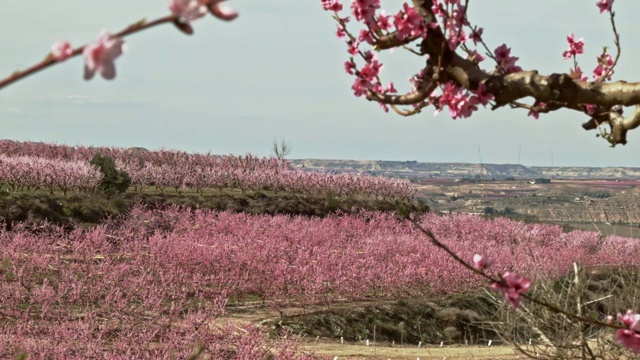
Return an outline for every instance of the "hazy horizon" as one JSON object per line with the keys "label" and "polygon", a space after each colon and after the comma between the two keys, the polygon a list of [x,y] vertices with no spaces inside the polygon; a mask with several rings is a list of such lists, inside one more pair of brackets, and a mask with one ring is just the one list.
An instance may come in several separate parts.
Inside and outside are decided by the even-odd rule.
{"label": "hazy horizon", "polygon": [[[284,138],[293,146],[292,159],[338,159],[474,163],[520,163],[529,166],[639,166],[640,130],[629,132],[629,144],[611,149],[608,143],[580,127],[588,118],[576,112],[565,111],[543,114],[536,121],[523,110],[500,109],[495,111],[483,109],[469,119],[451,120],[447,110],[436,117],[432,107],[411,118],[383,112],[377,104],[352,96],[353,77],[344,73],[343,63],[348,57],[345,44],[334,37],[335,24],[329,13],[323,11],[319,0],[286,3],[235,0],[228,3],[239,11],[241,17],[228,24],[209,17],[194,23],[195,35],[186,37],[172,26],[163,26],[127,38],[128,51],[116,61],[118,76],[111,82],[96,78],[86,83],[82,78],[82,58],[75,58],[0,90],[0,136],[4,139],[52,142],[72,145],[165,148],[194,152],[269,155],[272,141]],[[469,14],[472,23],[485,28],[483,36],[492,49],[506,42],[524,69],[536,69],[543,74],[568,71],[572,62],[562,59],[568,33],[585,38],[585,54],[579,57],[579,64],[589,75],[603,46],[614,46],[608,15],[600,14],[594,1],[551,1],[521,2],[494,0],[490,8],[471,3]],[[78,0],[60,0],[55,3],[36,1],[7,3],[0,16],[6,30],[0,37],[0,73],[5,74],[30,66],[44,57],[55,40],[68,39],[75,46],[94,40],[101,28],[117,31],[142,18],[153,19],[167,14],[166,1],[154,0],[95,2],[89,3]],[[636,65],[640,52],[634,45],[634,4],[617,1],[614,6],[623,52],[614,80],[638,81]],[[407,79],[419,70],[422,59],[400,51],[380,54],[385,66],[381,75],[383,84],[393,80],[400,92],[408,90]],[[383,1],[383,7],[394,14],[401,6],[401,0]]]}

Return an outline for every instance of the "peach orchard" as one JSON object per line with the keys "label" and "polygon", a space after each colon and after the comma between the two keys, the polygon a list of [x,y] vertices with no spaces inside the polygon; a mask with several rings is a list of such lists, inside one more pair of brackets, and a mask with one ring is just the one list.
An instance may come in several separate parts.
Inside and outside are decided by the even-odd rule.
{"label": "peach orchard", "polygon": [[[321,7],[336,20],[335,36],[346,45],[344,71],[354,77],[352,88],[355,96],[376,102],[386,111],[390,109],[403,116],[418,114],[427,107],[439,112],[447,110],[453,119],[472,116],[480,107],[524,109],[529,115],[537,118],[541,114],[565,109],[583,113],[586,120],[582,126],[587,130],[595,130],[613,146],[627,143],[627,132],[640,126],[640,84],[621,81],[611,82],[620,57],[620,42],[615,20],[614,0],[599,0],[591,6],[610,22],[616,50],[611,55],[606,48],[593,62],[581,58],[585,41],[573,34],[566,36],[567,50],[561,54],[571,64],[569,73],[540,74],[535,70],[522,69],[508,44],[487,44],[483,38],[483,28],[467,16],[470,0],[413,0],[390,12],[381,9],[380,0],[353,0],[348,7],[339,0],[321,0]],[[186,34],[193,34],[191,23],[209,14],[226,22],[238,16],[220,0],[169,0],[170,15],[153,21],[138,22],[117,33],[101,31],[96,41],[74,48],[66,41],[55,42],[44,60],[25,70],[16,72],[0,82],[1,88],[48,67],[63,62],[70,57],[82,55],[85,61],[84,78],[88,81],[98,74],[108,81],[116,77],[116,61],[125,51],[125,37],[158,25],[170,23]],[[640,353],[640,315],[631,310],[604,318],[587,317],[565,311],[527,295],[532,280],[519,274],[520,269],[490,274],[491,264],[500,270],[503,258],[487,249],[487,254],[459,254],[442,241],[420,220],[407,215],[407,219],[437,247],[464,268],[490,283],[492,288],[500,292],[508,303],[518,308],[523,298],[562,313],[572,319],[616,329],[615,341],[634,352]],[[393,81],[382,81],[383,66],[376,53],[396,48],[406,50],[424,59],[424,66],[408,74],[411,91],[399,94]],[[55,288],[44,288],[33,293],[29,284],[22,284],[23,290],[16,290],[16,296],[34,296],[43,301],[42,315],[46,314],[47,301],[61,296]],[[264,290],[267,297],[270,290],[299,292],[303,294],[314,294],[297,288],[277,289],[278,283],[269,283]],[[28,266],[60,268],[60,264],[48,264],[43,253],[41,259]],[[15,243],[15,252],[21,246],[31,244],[32,240],[19,234],[20,241]],[[192,260],[171,255],[166,262],[184,260],[187,267]],[[623,107],[633,105],[637,108],[628,116],[623,116]],[[77,298],[83,289],[79,288],[74,292],[64,295]],[[118,305],[119,294],[107,296]],[[313,266],[311,261],[297,265],[302,268]],[[280,270],[279,274],[294,276],[292,272]],[[164,285],[158,286],[157,291],[169,291]],[[204,286],[196,285],[194,291],[204,291]],[[157,298],[152,297],[140,300],[144,303]],[[170,284],[175,280],[155,279]],[[118,274],[110,269],[108,274]],[[88,292],[89,297],[98,295]],[[150,273],[143,276],[155,277]]]}

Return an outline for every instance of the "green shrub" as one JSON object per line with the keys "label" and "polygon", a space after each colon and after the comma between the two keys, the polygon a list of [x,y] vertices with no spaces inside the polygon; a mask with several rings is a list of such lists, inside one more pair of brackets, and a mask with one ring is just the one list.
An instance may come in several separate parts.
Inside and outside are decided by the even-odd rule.
{"label": "green shrub", "polygon": [[102,172],[103,177],[98,187],[98,190],[108,195],[112,195],[121,194],[127,191],[131,183],[130,175],[124,171],[116,169],[114,160],[110,157],[104,157],[98,152],[91,161],[90,163],[98,168]]}

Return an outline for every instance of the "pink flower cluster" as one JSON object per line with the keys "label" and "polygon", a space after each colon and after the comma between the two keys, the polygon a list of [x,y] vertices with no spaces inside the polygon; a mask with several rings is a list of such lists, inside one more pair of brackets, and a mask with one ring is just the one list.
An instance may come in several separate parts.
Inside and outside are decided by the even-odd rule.
{"label": "pink flower cluster", "polygon": [[597,59],[598,64],[593,72],[593,77],[598,81],[607,80],[611,80],[611,76],[614,72],[609,70],[614,66],[614,62],[610,54],[609,54],[604,51]]}
{"label": "pink flower cluster", "polygon": [[321,0],[322,4],[324,10],[338,12],[342,10],[343,8],[342,4],[341,4],[340,0]]}
{"label": "pink flower cluster", "polygon": [[355,72],[356,78],[352,86],[352,89],[356,97],[366,95],[368,90],[381,91],[381,85],[378,78],[379,73],[383,66],[378,60],[376,55],[370,51],[365,54],[366,65],[361,70],[357,71],[355,63],[349,61],[345,63],[347,73],[352,73],[352,68]]}
{"label": "pink flower cluster", "polygon": [[101,30],[98,39],[84,48],[83,53],[85,60],[85,69],[84,76],[85,80],[91,80],[97,71],[105,79],[110,80],[116,77],[116,71],[114,62],[125,50],[124,41],[120,38],[114,36],[105,30]]}
{"label": "pink flower cluster", "polygon": [[414,7],[410,7],[407,3],[403,3],[403,12],[402,10],[398,12],[394,19],[394,25],[397,31],[397,35],[400,40],[410,37],[413,38],[421,37],[425,38],[427,34],[427,29],[423,17],[419,15],[417,11]]}
{"label": "pink flower cluster", "polygon": [[[125,45],[123,40],[110,34],[106,30],[102,30],[99,35],[97,40],[84,47],[83,54],[85,60],[84,79],[91,80],[97,71],[105,79],[110,80],[116,77],[116,71],[114,61],[125,51]],[[52,45],[51,54],[52,58],[56,61],[64,61],[73,55],[74,50],[68,41],[57,41]]]}
{"label": "pink flower cluster", "polygon": [[493,283],[491,287],[495,290],[500,291],[507,302],[516,308],[520,307],[521,298],[520,294],[528,292],[531,284],[531,280],[511,272],[506,272],[502,275],[503,283]]}
{"label": "pink flower cluster", "polygon": [[617,343],[622,345],[632,351],[640,354],[640,314],[635,314],[632,310],[628,310],[626,314],[623,315],[619,313],[617,315],[618,320],[628,328],[617,330],[615,339]]}
{"label": "pink flower cluster", "polygon": [[502,73],[507,74],[522,71],[522,67],[515,65],[516,61],[520,58],[511,56],[511,48],[507,47],[506,44],[503,44],[494,50],[494,55],[498,64],[498,70]]}
{"label": "pink flower cluster", "polygon": [[[443,5],[440,0],[433,1],[432,9],[435,15],[441,18],[443,23],[445,32],[448,37],[448,45],[451,50],[455,50],[460,44],[465,42],[471,37],[464,31],[463,26],[470,25],[466,18],[466,5],[463,5],[460,0],[445,0]],[[478,42],[482,33],[482,29],[475,28],[472,34],[474,43]],[[452,9],[448,12],[444,6],[449,4]]]}
{"label": "pink flower cluster", "polygon": [[447,82],[442,88],[442,95],[436,99],[438,107],[435,113],[436,115],[442,111],[443,107],[448,106],[450,114],[453,119],[460,118],[466,118],[471,116],[473,112],[478,110],[478,105],[487,105],[489,100],[493,100],[494,96],[486,91],[485,84],[480,84],[477,90],[471,92],[462,87],[460,87],[451,82]]}
{"label": "pink flower cluster", "polygon": [[472,261],[473,263],[474,268],[478,269],[479,270],[484,270],[490,268],[495,262],[494,260],[490,258],[486,255],[475,254]]}
{"label": "pink flower cluster", "polygon": [[[521,299],[520,294],[528,292],[531,284],[531,280],[510,272],[505,272],[502,276],[502,283],[497,282],[492,284],[491,287],[495,290],[500,291],[507,302],[516,308],[519,308]],[[474,254],[472,261],[473,267],[478,270],[482,271],[487,269],[494,265],[495,261],[486,255]]]}
{"label": "pink flower cluster", "polygon": [[374,16],[376,10],[380,8],[380,0],[353,0],[351,6],[352,13],[357,21],[360,21],[367,25],[374,28],[376,24]]}
{"label": "pink flower cluster", "polygon": [[205,16],[207,12],[207,6],[200,1],[194,0],[169,0],[168,6],[172,13],[180,17],[186,21],[192,21],[196,20]]}
{"label": "pink flower cluster", "polygon": [[[91,80],[97,71],[103,78],[109,80],[114,79],[116,75],[116,70],[114,62],[125,50],[125,44],[123,39],[117,36],[112,35],[105,30],[101,30],[97,40],[85,46],[82,50],[85,61],[84,76],[85,80]],[[204,16],[208,9],[214,17],[228,21],[235,19],[238,15],[235,11],[226,8],[221,4],[226,0],[168,0],[168,6],[172,13],[180,18],[187,23],[200,18]],[[52,46],[50,56],[55,61],[63,61],[74,55],[74,50],[68,41],[57,41]]]}
{"label": "pink flower cluster", "polygon": [[229,21],[235,19],[238,15],[236,12],[223,6],[222,4],[225,0],[216,0],[212,1],[204,0],[168,0],[168,6],[172,13],[187,22],[196,20],[205,16],[208,9],[212,15],[222,20]]}
{"label": "pink flower cluster", "polygon": [[596,4],[599,8],[600,9],[600,13],[607,12],[611,12],[614,0],[599,0]]}
{"label": "pink flower cluster", "polygon": [[567,36],[567,40],[569,45],[569,49],[567,51],[563,52],[563,56],[565,60],[567,60],[571,58],[575,58],[576,55],[581,54],[584,52],[584,39],[582,38],[576,40],[574,34],[572,34]]}

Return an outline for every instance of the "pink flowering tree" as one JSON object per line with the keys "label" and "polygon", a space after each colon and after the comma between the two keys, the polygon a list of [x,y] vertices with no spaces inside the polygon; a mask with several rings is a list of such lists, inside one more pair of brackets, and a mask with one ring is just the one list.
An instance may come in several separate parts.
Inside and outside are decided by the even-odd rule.
{"label": "pink flowering tree", "polygon": [[[401,8],[388,11],[381,9],[381,0],[352,0],[349,9],[339,0],[321,0],[322,8],[332,14],[337,23],[336,36],[347,44],[345,71],[354,77],[352,88],[355,96],[379,103],[386,112],[390,109],[404,116],[414,115],[429,107],[434,108],[436,113],[447,110],[453,119],[469,117],[482,106],[493,110],[503,107],[528,110],[528,115],[538,118],[539,114],[565,109],[581,112],[585,115],[584,130],[595,130],[613,146],[627,143],[627,132],[640,126],[640,109],[627,116],[623,116],[623,106],[640,105],[640,83],[610,82],[620,55],[620,46],[613,8],[614,0],[599,0],[593,10],[609,16],[616,48],[614,56],[605,49],[596,60],[592,74],[584,73],[578,63],[578,56],[583,53],[584,40],[573,34],[567,36],[568,48],[561,56],[574,62],[568,72],[540,74],[534,69],[522,69],[517,63],[519,58],[513,54],[508,44],[487,44],[483,38],[483,28],[473,23],[467,15],[469,0],[413,0],[405,2]],[[383,66],[376,53],[393,49],[404,49],[425,59],[425,65],[410,72],[410,92],[398,93],[395,82],[384,82],[382,76]]]}

